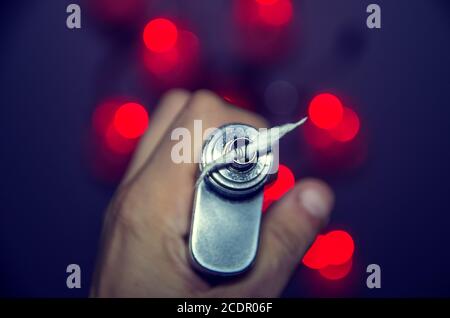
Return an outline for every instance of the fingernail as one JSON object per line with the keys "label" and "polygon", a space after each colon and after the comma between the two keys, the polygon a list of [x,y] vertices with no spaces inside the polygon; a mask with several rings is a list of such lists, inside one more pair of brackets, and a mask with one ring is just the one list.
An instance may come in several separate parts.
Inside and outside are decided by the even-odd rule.
{"label": "fingernail", "polygon": [[300,201],[308,213],[315,218],[322,219],[326,219],[329,215],[331,207],[331,201],[328,194],[325,193],[316,188],[307,188],[300,191]]}

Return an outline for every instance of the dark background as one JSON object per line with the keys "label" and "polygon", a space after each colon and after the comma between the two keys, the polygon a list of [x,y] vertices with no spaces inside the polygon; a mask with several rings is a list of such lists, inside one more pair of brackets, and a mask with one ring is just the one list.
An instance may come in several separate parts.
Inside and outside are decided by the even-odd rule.
{"label": "dark background", "polygon": [[[188,88],[216,88],[214,84],[226,79],[246,93],[258,111],[275,124],[287,121],[305,112],[310,97],[317,91],[339,92],[357,111],[361,120],[360,144],[366,153],[364,162],[356,167],[333,165],[317,165],[299,135],[290,136],[282,145],[281,159],[293,169],[297,178],[308,176],[322,177],[331,183],[337,194],[337,204],[330,227],[348,230],[355,242],[354,268],[344,280],[328,281],[301,265],[285,291],[284,296],[357,296],[362,297],[450,296],[450,255],[449,251],[450,199],[449,183],[450,91],[450,4],[446,1],[427,0],[369,1],[354,0],[338,1],[312,0],[294,1],[293,33],[284,57],[255,65],[239,58],[229,47],[235,36],[230,27],[231,1],[204,1],[153,1],[146,14],[147,20],[162,14],[182,18],[199,37],[202,49],[202,72]],[[42,1],[11,1],[0,5],[1,50],[0,55],[0,147],[1,151],[0,232],[0,296],[17,297],[72,297],[87,296],[94,263],[104,208],[113,194],[115,182],[107,183],[95,177],[89,163],[89,134],[92,112],[99,101],[110,95],[124,94],[138,99],[152,111],[164,89],[154,89],[136,76],[138,67],[133,58],[136,38],[119,28],[112,30],[101,26],[82,1],[82,30],[66,29],[66,6],[73,1]],[[263,105],[264,90],[271,81],[280,79],[291,81],[298,89],[298,107],[294,113],[275,115]],[[382,289],[372,291],[365,286],[366,266],[372,263],[380,264],[382,272]],[[365,25],[367,4],[378,3],[382,10],[382,30],[368,30]],[[72,263],[80,264],[82,271],[82,290],[66,288],[66,266]]]}

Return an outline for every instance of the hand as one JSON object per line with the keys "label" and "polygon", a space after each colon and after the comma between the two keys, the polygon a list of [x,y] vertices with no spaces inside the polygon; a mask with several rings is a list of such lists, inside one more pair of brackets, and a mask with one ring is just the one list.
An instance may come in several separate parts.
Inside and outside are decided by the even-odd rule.
{"label": "hand", "polygon": [[[257,128],[266,127],[265,121],[256,115],[228,105],[213,93],[202,91],[192,94],[177,90],[169,93],[162,99],[148,130],[142,138],[124,178],[106,212],[97,265],[91,289],[91,296],[104,297],[272,297],[279,296],[293,271],[299,265],[302,256],[328,218],[334,201],[332,192],[323,182],[311,179],[301,181],[278,202],[273,205],[263,216],[259,251],[253,268],[245,275],[221,285],[211,286],[194,271],[190,265],[188,242],[194,187],[198,165],[194,163],[175,164],[171,159],[171,150],[175,142],[170,140],[171,130],[178,127],[186,127],[193,133],[193,121],[199,119],[203,121],[203,129],[220,126],[227,123],[236,122],[246,123]],[[197,154],[202,150],[192,148],[192,153]]]}

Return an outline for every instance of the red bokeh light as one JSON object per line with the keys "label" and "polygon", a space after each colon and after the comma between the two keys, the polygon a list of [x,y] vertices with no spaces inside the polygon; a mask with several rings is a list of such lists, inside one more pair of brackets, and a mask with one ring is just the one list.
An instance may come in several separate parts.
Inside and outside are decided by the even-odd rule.
{"label": "red bokeh light", "polygon": [[229,103],[231,104],[235,104],[235,102],[233,98],[233,97],[226,95],[222,97],[224,98],[223,99]]}
{"label": "red bokeh light", "polygon": [[339,124],[334,128],[329,131],[331,137],[338,141],[342,142],[346,142],[350,141],[356,137],[360,128],[360,121],[358,116],[352,109],[345,107],[343,113],[343,117]]}
{"label": "red bokeh light", "polygon": [[158,18],[149,22],[145,27],[143,34],[143,39],[146,46],[151,51],[159,53],[168,51],[175,47],[178,37],[178,29],[174,23],[167,19],[162,18]]}
{"label": "red bokeh light", "polygon": [[303,130],[306,142],[310,145],[318,150],[324,150],[332,146],[336,141],[330,136],[329,131],[320,128],[308,122],[304,125]]}
{"label": "red bokeh light", "polygon": [[166,74],[174,70],[178,66],[180,59],[178,50],[175,48],[165,52],[154,54],[144,54],[144,61],[146,65],[151,72],[156,75],[161,75]]}
{"label": "red bokeh light", "polygon": [[320,275],[327,279],[332,280],[338,280],[343,278],[347,276],[351,270],[352,268],[353,262],[352,258],[346,262],[340,265],[331,265],[324,267],[326,268],[319,269],[319,271]]}
{"label": "red bokeh light", "polygon": [[261,5],[271,5],[278,1],[279,0],[256,0],[257,3]]}
{"label": "red bokeh light", "polygon": [[255,111],[255,110],[252,104],[245,98],[243,96],[232,93],[228,93],[223,95],[223,99],[227,102],[237,107],[250,111]]}
{"label": "red bokeh light", "polygon": [[117,132],[112,123],[107,129],[104,137],[106,146],[116,154],[125,155],[131,153],[134,149],[137,143],[137,139],[133,139],[125,138]]}
{"label": "red bokeh light", "polygon": [[264,211],[274,202],[278,200],[291,189],[295,186],[295,177],[291,170],[285,165],[279,164],[278,173],[277,177],[275,181],[265,186],[264,190],[263,211]]}
{"label": "red bokeh light", "polygon": [[132,102],[127,98],[115,97],[104,101],[96,107],[92,117],[92,138],[90,138],[90,148],[89,155],[94,175],[103,182],[112,183],[118,182],[122,176],[130,159],[130,155],[134,150],[139,142],[139,138],[133,137],[141,134],[148,124],[148,115],[144,108],[139,104]]}
{"label": "red bokeh light", "polygon": [[158,87],[165,88],[179,86],[189,86],[195,79],[198,74],[200,57],[200,42],[197,36],[192,32],[179,29],[177,42],[175,46],[169,50],[164,52],[156,52],[144,49],[142,53],[143,61],[146,68],[149,72],[152,88]]}
{"label": "red bokeh light", "polygon": [[122,105],[116,110],[113,121],[115,130],[124,138],[133,139],[140,137],[144,133],[147,128],[148,124],[148,115],[146,109],[141,105],[137,103],[127,103]]}
{"label": "red bokeh light", "polygon": [[281,26],[286,24],[290,22],[293,14],[293,10],[291,0],[257,0],[258,5],[258,14],[262,21],[268,24],[276,26]]}
{"label": "red bokeh light", "polygon": [[239,54],[253,64],[260,64],[271,63],[285,55],[289,51],[292,44],[291,38],[292,34],[292,28],[293,9],[291,0],[234,0],[233,11],[233,16],[235,21],[232,28],[236,34],[233,38],[233,45]]}
{"label": "red bokeh light", "polygon": [[352,238],[348,232],[340,230],[329,232],[326,236],[327,238],[325,248],[326,246],[326,253],[328,256],[328,265],[341,265],[350,260],[353,255],[354,251],[354,243]]}
{"label": "red bokeh light", "polygon": [[319,235],[316,240],[304,256],[302,261],[305,266],[314,269],[322,269],[330,265],[335,266],[341,265],[351,260],[354,252],[354,243],[352,237],[346,231],[336,230],[324,235]]}
{"label": "red bokeh light", "polygon": [[109,23],[118,24],[122,26],[132,24],[137,21],[138,21],[141,14],[145,12],[146,4],[145,0],[90,0],[85,2],[93,12],[95,16]]}
{"label": "red bokeh light", "polygon": [[327,252],[326,243],[326,235],[318,235],[316,239],[307,252],[304,256],[302,261],[304,265],[312,269],[319,269],[324,268],[328,265],[328,261],[326,253]]}
{"label": "red bokeh light", "polygon": [[92,124],[95,132],[98,136],[103,137],[105,136],[108,129],[114,117],[114,111],[118,108],[119,104],[115,101],[106,101],[99,105],[95,110],[93,114],[92,120]]}
{"label": "red bokeh light", "polygon": [[324,129],[331,129],[337,126],[341,121],[343,117],[343,106],[340,100],[334,95],[328,93],[324,93],[318,95],[314,97],[309,106],[308,112],[311,120],[317,127]]}
{"label": "red bokeh light", "polygon": [[122,98],[105,101],[96,108],[93,114],[92,121],[95,134],[102,146],[105,146],[105,150],[122,156],[130,154],[134,149],[138,141],[138,137],[145,131],[148,125],[148,116],[147,112],[143,106],[137,103],[131,102],[125,102]]}

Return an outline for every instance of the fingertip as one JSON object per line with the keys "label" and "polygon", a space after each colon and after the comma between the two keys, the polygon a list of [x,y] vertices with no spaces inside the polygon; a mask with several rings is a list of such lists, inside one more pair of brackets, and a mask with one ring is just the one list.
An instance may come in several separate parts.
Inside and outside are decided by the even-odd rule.
{"label": "fingertip", "polygon": [[328,222],[334,202],[334,195],[332,190],[325,182],[314,179],[306,179],[297,183],[293,189],[287,193],[284,197],[271,207],[264,217],[264,229],[270,239],[276,241],[281,250],[287,251],[282,255],[294,255],[296,260],[305,250],[314,239],[317,234]]}
{"label": "fingertip", "polygon": [[176,103],[174,104],[179,104],[180,101],[187,101],[191,95],[191,93],[185,89],[181,89],[175,88],[176,89],[171,89],[164,93],[161,98],[160,100],[160,104],[171,104]]}
{"label": "fingertip", "polygon": [[160,99],[159,105],[156,110],[155,117],[166,129],[178,114],[185,106],[191,97],[191,93],[189,91],[181,89],[171,89],[162,95]]}
{"label": "fingertip", "polygon": [[195,115],[204,115],[205,113],[213,111],[220,112],[227,108],[225,102],[217,95],[213,92],[205,89],[201,89],[196,91],[192,94],[188,104],[188,106]]}
{"label": "fingertip", "polygon": [[310,217],[323,223],[327,223],[334,205],[335,198],[332,189],[323,181],[316,179],[305,179],[298,184],[296,188],[297,194],[297,201],[300,206]]}

